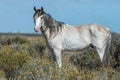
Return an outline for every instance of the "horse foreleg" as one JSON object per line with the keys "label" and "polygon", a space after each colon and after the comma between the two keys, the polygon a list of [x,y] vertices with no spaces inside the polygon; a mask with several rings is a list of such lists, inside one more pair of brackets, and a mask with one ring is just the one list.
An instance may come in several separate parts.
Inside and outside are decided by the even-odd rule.
{"label": "horse foreleg", "polygon": [[57,65],[60,69],[62,67],[61,54],[61,50],[57,49],[54,49],[54,54],[56,59]]}

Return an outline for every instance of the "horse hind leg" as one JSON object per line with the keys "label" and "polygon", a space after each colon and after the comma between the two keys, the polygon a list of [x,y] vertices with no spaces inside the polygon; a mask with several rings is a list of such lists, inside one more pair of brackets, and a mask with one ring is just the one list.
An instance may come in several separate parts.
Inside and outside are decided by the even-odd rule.
{"label": "horse hind leg", "polygon": [[109,56],[108,52],[109,54],[109,49],[107,48],[109,48],[106,44],[104,47],[100,49],[99,47],[97,50],[97,51],[99,55],[101,61],[101,65],[105,67],[107,67],[109,65],[108,60],[108,54]]}
{"label": "horse hind leg", "polygon": [[108,60],[109,62],[108,57],[109,59],[109,51],[111,39],[111,35],[110,34],[107,38],[103,38],[103,37],[98,39],[98,38],[93,41],[95,42],[92,43],[95,47],[99,55],[102,65],[102,66],[106,66],[106,68],[109,64]]}
{"label": "horse hind leg", "polygon": [[104,52],[102,49],[97,49],[97,51],[99,55],[101,62],[103,62]]}

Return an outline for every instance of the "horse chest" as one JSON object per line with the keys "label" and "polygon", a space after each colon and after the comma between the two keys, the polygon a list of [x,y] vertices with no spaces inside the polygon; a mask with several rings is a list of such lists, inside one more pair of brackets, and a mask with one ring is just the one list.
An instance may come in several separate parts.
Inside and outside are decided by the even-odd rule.
{"label": "horse chest", "polygon": [[47,41],[48,45],[52,48],[54,48],[62,50],[62,42],[61,38],[57,37],[59,38],[55,38],[51,40],[49,40]]}

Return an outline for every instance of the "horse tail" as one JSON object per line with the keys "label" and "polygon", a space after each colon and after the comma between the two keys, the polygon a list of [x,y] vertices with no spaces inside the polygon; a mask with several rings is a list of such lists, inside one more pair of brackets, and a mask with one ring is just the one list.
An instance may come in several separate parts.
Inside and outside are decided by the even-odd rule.
{"label": "horse tail", "polygon": [[107,67],[108,66],[111,64],[109,62],[110,52],[111,40],[111,32],[109,31],[108,36],[107,40],[108,38],[106,47],[105,51],[107,63]]}

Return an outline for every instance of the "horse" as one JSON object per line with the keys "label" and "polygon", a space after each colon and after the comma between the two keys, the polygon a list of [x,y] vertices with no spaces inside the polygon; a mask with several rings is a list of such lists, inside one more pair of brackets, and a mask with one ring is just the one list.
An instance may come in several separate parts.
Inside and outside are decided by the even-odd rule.
{"label": "horse", "polygon": [[41,9],[36,9],[35,5],[34,7],[34,12],[35,12],[33,16],[34,20],[35,28],[34,26],[34,31],[37,32],[41,31],[43,36],[45,37],[46,43],[52,54],[53,58],[54,61],[57,62],[57,66],[60,68],[62,67],[61,54],[62,51],[68,50],[70,51],[81,50],[85,48],[90,46],[96,49],[97,52],[100,58],[100,61],[103,62],[103,59],[106,53],[107,56],[109,52],[110,43],[111,39],[111,34],[109,29],[101,25],[95,24],[90,24],[78,26],[72,26],[56,20],[49,14],[44,11],[43,7],[39,8]]}

